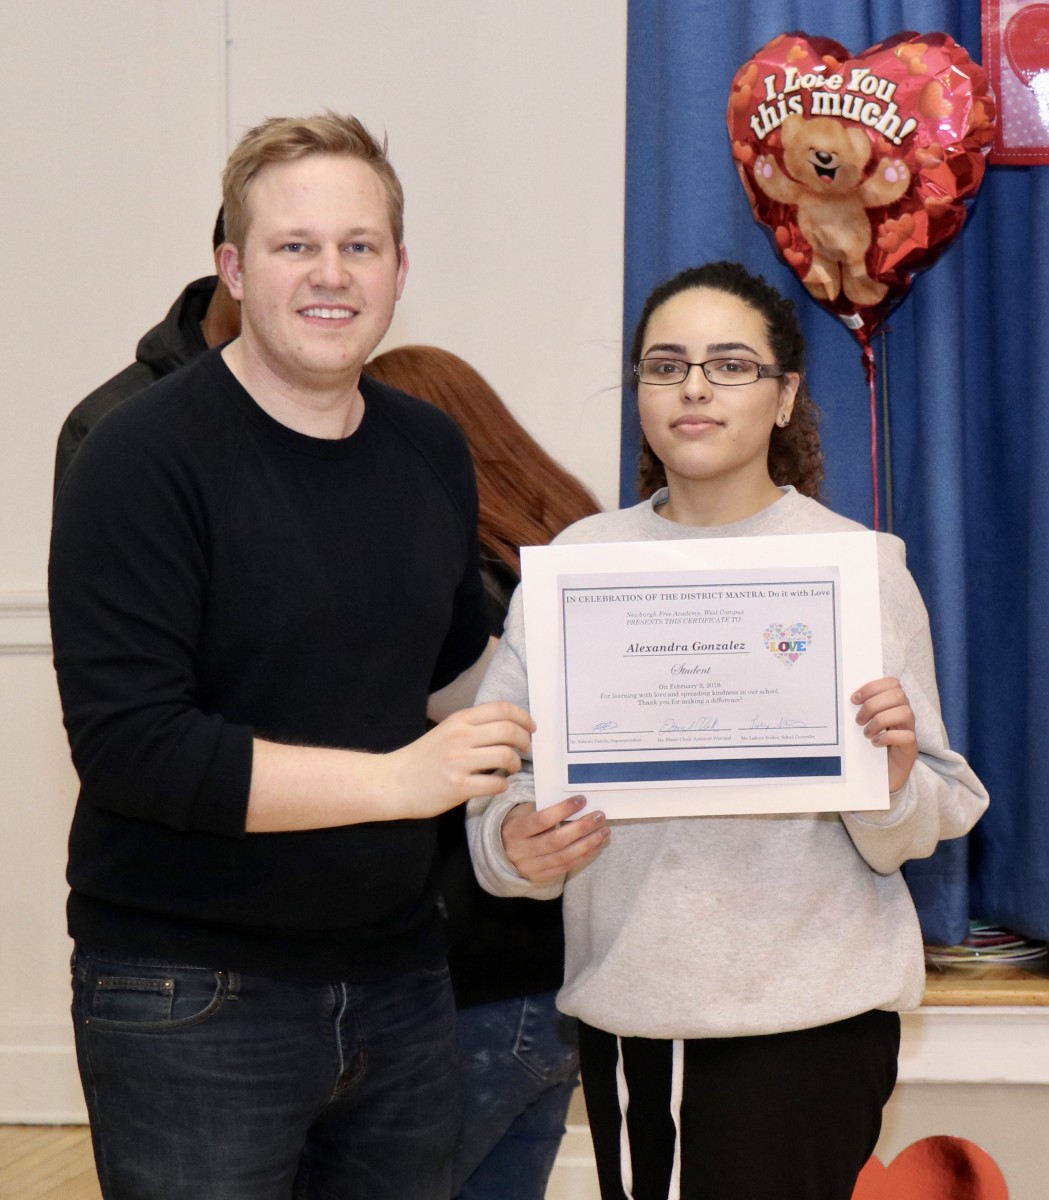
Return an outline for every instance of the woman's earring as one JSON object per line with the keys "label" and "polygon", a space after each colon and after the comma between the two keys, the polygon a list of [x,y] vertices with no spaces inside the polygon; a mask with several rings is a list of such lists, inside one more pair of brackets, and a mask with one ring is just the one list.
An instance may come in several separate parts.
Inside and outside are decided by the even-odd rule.
{"label": "woman's earring", "polygon": [[785,428],[789,423],[789,418],[784,414],[780,414],[777,419],[777,426],[781,428]]}

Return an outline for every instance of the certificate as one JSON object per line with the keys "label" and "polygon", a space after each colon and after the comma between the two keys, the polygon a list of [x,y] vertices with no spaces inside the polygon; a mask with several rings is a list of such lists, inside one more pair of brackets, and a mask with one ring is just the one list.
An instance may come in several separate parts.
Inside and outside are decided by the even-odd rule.
{"label": "certificate", "polygon": [[537,801],[541,808],[580,793],[610,817],[751,814],[888,808],[887,755],[865,740],[848,697],[858,686],[883,676],[876,534],[854,533],[529,547],[522,551],[523,596],[531,710],[538,727],[532,741]]}

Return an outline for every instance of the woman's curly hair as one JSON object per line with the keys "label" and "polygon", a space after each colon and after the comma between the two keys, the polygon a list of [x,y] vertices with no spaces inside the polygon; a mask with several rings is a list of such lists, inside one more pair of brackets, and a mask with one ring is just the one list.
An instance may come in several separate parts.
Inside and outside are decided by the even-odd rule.
{"label": "woman's curly hair", "polygon": [[[818,427],[819,413],[807,387],[804,342],[793,302],[781,294],[762,277],[750,274],[740,263],[723,260],[684,270],[657,287],[647,299],[636,328],[631,349],[631,386],[637,391],[636,366],[642,354],[645,334],[651,316],[662,304],[681,292],[702,287],[738,297],[762,315],[775,361],[785,371],[799,374],[800,380],[789,425],[772,429],[768,454],[768,469],[773,482],[779,486],[792,485],[802,494],[818,500],[824,479],[824,463]],[[665,470],[642,432],[637,483],[639,498],[646,499],[666,484]]]}

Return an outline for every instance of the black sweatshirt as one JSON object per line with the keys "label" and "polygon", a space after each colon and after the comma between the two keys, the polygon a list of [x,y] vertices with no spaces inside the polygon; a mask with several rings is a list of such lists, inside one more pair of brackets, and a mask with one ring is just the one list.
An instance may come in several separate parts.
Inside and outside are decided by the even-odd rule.
{"label": "black sweatshirt", "polygon": [[352,437],[332,442],[295,433],[263,413],[213,350],[116,409],[84,441],[57,496],[50,570],[52,629],[63,711],[81,787],[70,839],[69,933],[92,949],[309,978],[369,979],[439,960],[443,941],[436,910],[435,821],[376,822],[317,831],[245,835],[253,738],[381,752],[402,746],[424,733],[426,698],[478,659],[487,638],[483,593],[477,569],[476,492],[466,443],[454,423],[434,407],[363,378],[365,417]]}

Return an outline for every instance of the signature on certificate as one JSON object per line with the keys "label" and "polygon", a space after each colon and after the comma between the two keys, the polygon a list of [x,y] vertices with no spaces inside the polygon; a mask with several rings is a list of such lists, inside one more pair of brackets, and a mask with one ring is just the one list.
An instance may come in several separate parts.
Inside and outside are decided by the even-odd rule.
{"label": "signature on certificate", "polygon": [[684,723],[679,722],[676,718],[667,718],[663,720],[659,728],[658,733],[697,731],[710,731],[718,728],[718,716],[706,716]]}
{"label": "signature on certificate", "polygon": [[774,721],[764,721],[760,715],[754,717],[747,728],[764,730],[792,728],[811,728],[804,720],[782,717]]}

